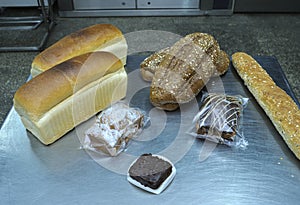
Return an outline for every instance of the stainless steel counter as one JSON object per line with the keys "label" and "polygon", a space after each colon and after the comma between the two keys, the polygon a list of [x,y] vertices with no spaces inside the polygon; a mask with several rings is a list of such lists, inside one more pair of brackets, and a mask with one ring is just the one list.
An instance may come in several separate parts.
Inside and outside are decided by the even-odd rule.
{"label": "stainless steel counter", "polygon": [[[150,126],[142,132],[141,137],[132,142],[125,153],[116,158],[112,158],[86,152],[80,148],[80,134],[90,122],[84,123],[50,146],[44,146],[33,136],[25,130],[16,112],[12,109],[5,122],[0,132],[0,192],[1,204],[168,204],[291,204],[298,204],[300,200],[300,163],[286,145],[271,123],[232,68],[221,78],[226,94],[237,94],[250,98],[249,103],[244,112],[242,130],[249,144],[246,150],[236,149],[221,145],[203,153],[210,153],[205,161],[199,159],[200,150],[214,147],[200,140],[196,140],[187,134],[182,128],[191,126],[190,121],[195,104],[184,105],[177,112],[166,112],[154,110],[148,100],[149,84],[140,80],[137,69],[144,56],[129,56],[127,68],[129,75],[129,89],[134,92],[128,95],[131,105],[139,107],[150,112],[152,118]],[[129,184],[123,174],[131,160],[140,154],[149,152],[162,154],[173,161],[177,170],[177,174],[174,180],[166,190],[160,195],[154,195],[143,191]],[[263,65],[276,82],[280,86],[293,96],[285,77],[276,59],[272,57],[257,57],[256,59]],[[212,79],[211,84],[215,84],[219,82]],[[162,121],[166,123],[156,123]]]}

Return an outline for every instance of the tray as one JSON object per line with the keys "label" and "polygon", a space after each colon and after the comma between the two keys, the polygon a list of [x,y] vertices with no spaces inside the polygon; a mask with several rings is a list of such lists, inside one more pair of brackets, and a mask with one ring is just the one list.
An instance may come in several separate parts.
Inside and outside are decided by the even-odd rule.
{"label": "tray", "polygon": [[[84,123],[50,146],[44,146],[24,128],[16,112],[12,108],[0,132],[0,192],[1,204],[162,204],[297,204],[300,200],[300,163],[286,145],[270,121],[256,102],[232,67],[221,79],[217,78],[211,81],[207,87],[209,91],[217,90],[221,87],[228,94],[238,94],[250,99],[243,116],[243,132],[250,145],[244,150],[231,148],[224,145],[216,145],[189,137],[185,129],[191,127],[190,121],[197,106],[198,98],[174,112],[165,112],[154,109],[149,102],[149,84],[141,80],[138,69],[140,63],[146,56],[128,56],[127,70],[129,78],[128,94],[126,100],[133,106],[139,107],[149,112],[151,119],[151,125],[145,130],[140,137],[133,141],[124,154],[117,158],[111,158],[93,154],[81,149],[80,142],[80,135],[90,122]],[[169,187],[159,195],[154,195],[139,189],[127,182],[125,173],[129,163],[140,154],[149,152],[162,155],[168,158],[174,163],[178,173]],[[275,57],[255,57],[280,86],[297,101]]]}

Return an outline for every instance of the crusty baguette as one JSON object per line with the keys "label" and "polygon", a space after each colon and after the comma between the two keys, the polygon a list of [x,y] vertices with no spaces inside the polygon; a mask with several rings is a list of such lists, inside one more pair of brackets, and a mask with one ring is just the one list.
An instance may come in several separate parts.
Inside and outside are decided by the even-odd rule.
{"label": "crusty baguette", "polygon": [[14,106],[26,128],[45,144],[49,144],[53,142],[80,123],[86,120],[112,103],[124,97],[126,93],[127,75],[121,62],[117,57],[110,53],[97,51],[97,52],[84,54],[73,58],[62,63],[46,71],[35,77],[20,87],[15,94],[14,99]]}
{"label": "crusty baguette", "polygon": [[125,39],[122,33],[119,29],[114,26],[110,24],[97,24],[80,30],[70,34],[58,41],[48,48],[43,51],[34,58],[32,65],[31,73],[33,77],[58,64],[69,59],[82,54],[95,51],[106,51],[111,52],[115,55],[121,60],[124,65],[126,64],[127,44]]}
{"label": "crusty baguette", "polygon": [[252,57],[245,53],[241,52],[238,52],[232,55],[232,61],[233,65],[249,90],[253,95],[259,104],[263,109],[274,125],[277,130],[280,134],[288,146],[296,156],[300,160],[300,111],[298,107],[291,97],[283,90],[275,84],[273,80],[263,68]]}

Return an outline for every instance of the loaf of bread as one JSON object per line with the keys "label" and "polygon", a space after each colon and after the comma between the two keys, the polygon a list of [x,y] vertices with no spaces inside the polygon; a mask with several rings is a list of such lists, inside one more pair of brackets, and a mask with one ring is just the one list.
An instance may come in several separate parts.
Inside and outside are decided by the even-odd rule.
{"label": "loaf of bread", "polygon": [[[227,54],[220,49],[219,45],[212,35],[202,33],[192,33],[181,39],[168,49],[163,50],[161,53],[152,55],[142,63],[141,66],[142,75],[146,74],[150,76],[143,76],[144,79],[151,79],[151,75],[149,73],[153,72],[153,77],[150,89],[150,99],[152,104],[156,107],[171,111],[178,108],[179,104],[186,103],[193,99],[196,96],[209,80],[212,76],[224,74],[228,70],[229,64],[229,59]],[[144,72],[143,70],[148,71],[148,73]]]}
{"label": "loaf of bread", "polygon": [[283,90],[275,84],[273,80],[268,74],[261,66],[258,62],[255,61],[252,57],[245,53],[241,52],[238,52],[232,55],[232,62],[235,68],[249,90],[253,95],[259,104],[263,109],[272,122],[275,127],[282,137],[288,146],[296,156],[300,160],[300,111],[298,107],[291,97]]}
{"label": "loaf of bread", "polygon": [[20,116],[25,128],[32,132],[43,144],[50,144],[61,137],[80,123],[88,119],[95,114],[126,95],[127,81],[127,76],[122,63],[115,55],[107,52],[98,51],[81,55],[70,59],[60,64],[59,64],[35,77],[20,87],[15,94],[14,99],[14,108]]}
{"label": "loaf of bread", "polygon": [[96,24],[70,34],[58,41],[48,48],[43,51],[35,57],[32,63],[31,73],[33,77],[56,65],[76,56],[86,53],[96,51],[105,51],[110,52],[117,56],[121,60],[124,65],[126,64],[127,48],[127,44],[125,39],[122,33],[119,29],[114,26],[110,24]]}

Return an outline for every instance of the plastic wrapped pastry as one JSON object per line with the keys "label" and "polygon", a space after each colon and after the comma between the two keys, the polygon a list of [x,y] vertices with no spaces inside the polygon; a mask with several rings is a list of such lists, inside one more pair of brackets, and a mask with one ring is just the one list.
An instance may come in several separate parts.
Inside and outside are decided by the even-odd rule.
{"label": "plastic wrapped pastry", "polygon": [[223,144],[232,145],[241,143],[240,140],[244,140],[242,135],[239,131],[241,117],[244,108],[247,103],[248,99],[240,96],[234,96],[219,94],[209,94],[205,96],[199,111],[195,117],[193,121],[196,127],[196,136],[200,138],[208,139],[215,142]]}
{"label": "plastic wrapped pastry", "polygon": [[146,121],[145,116],[141,110],[136,108],[131,108],[124,103],[118,102],[100,113],[97,117],[96,123],[85,132],[85,137],[83,145],[83,148],[91,150],[98,152],[102,152],[111,156],[116,156],[122,152],[127,146],[129,141],[141,130],[144,125]]}

